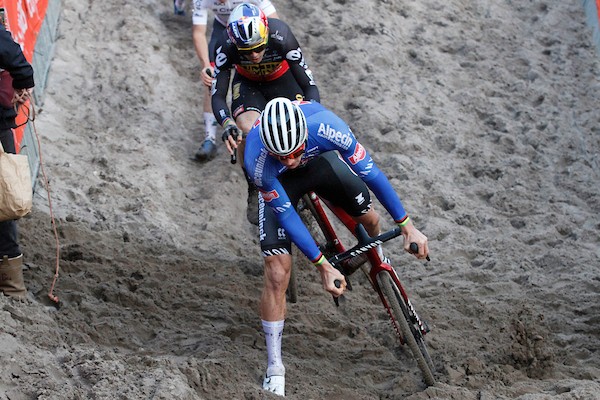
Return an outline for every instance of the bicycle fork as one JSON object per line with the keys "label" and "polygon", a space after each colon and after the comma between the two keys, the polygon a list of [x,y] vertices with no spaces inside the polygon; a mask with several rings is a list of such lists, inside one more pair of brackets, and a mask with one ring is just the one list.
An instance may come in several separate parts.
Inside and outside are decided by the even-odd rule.
{"label": "bicycle fork", "polygon": [[[371,281],[380,298],[385,306],[387,312],[392,322],[392,324],[402,344],[405,344],[406,342],[393,316],[390,306],[382,292],[376,277],[380,272],[385,271],[389,274],[399,291],[399,295],[406,306],[406,308],[403,307],[403,312],[407,313],[406,317],[416,326],[423,336],[430,331],[430,329],[427,323],[421,320],[406,293],[393,267],[390,265],[380,260],[379,256],[376,252],[372,250],[369,255],[369,259],[372,263],[372,265],[377,265],[377,268],[372,268],[370,274]],[[378,263],[373,264],[373,261],[378,261]]]}

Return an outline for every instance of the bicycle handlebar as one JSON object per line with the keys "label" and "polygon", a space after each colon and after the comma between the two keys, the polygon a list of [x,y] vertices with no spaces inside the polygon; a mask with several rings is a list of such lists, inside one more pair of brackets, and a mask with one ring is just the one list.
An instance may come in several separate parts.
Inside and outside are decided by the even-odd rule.
{"label": "bicycle handlebar", "polygon": [[[358,240],[357,244],[351,248],[330,258],[328,261],[333,267],[339,270],[338,266],[342,262],[350,258],[355,257],[376,247],[383,243],[401,235],[402,232],[400,227],[396,227],[375,237],[370,237],[362,224],[357,224],[356,229],[356,236]],[[411,242],[409,248],[412,254],[418,253],[419,248],[417,243]],[[337,288],[341,288],[341,280],[334,280],[334,284]],[[335,306],[339,306],[338,298],[334,297]],[[425,260],[430,261],[429,255]]]}
{"label": "bicycle handlebar", "polygon": [[[396,227],[375,237],[370,237],[362,224],[358,224],[356,228],[356,235],[358,242],[355,246],[343,252],[332,257],[328,260],[332,266],[336,267],[343,261],[369,251],[369,250],[378,246],[383,243],[401,235],[402,232],[400,227]],[[414,254],[418,253],[419,249],[418,244],[413,241],[410,245],[410,252]],[[429,255],[425,260],[430,261]]]}
{"label": "bicycle handlebar", "polygon": [[391,230],[374,237],[370,237],[362,224],[358,224],[356,228],[356,235],[358,242],[355,246],[343,252],[332,257],[328,260],[332,266],[336,267],[338,265],[343,261],[361,254],[377,246],[402,234],[401,227],[396,227]]}

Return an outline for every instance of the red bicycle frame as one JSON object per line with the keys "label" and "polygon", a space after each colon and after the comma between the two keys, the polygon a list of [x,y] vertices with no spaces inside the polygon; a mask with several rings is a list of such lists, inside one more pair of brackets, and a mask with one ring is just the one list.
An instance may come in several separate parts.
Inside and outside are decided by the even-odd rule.
{"label": "red bicycle frame", "polygon": [[[386,300],[378,283],[377,276],[379,273],[385,270],[396,284],[408,308],[411,320],[415,322],[424,336],[428,331],[425,325],[419,317],[414,308],[393,267],[382,260],[374,247],[366,252],[371,268],[369,272],[369,279],[374,289],[378,294],[387,311],[392,321],[395,330],[402,343],[404,343],[404,339],[390,309],[390,306]],[[314,192],[309,192],[308,194],[311,201],[317,214],[323,223],[322,230],[323,230],[327,240],[333,244],[337,253],[342,253],[346,250],[342,244],[331,223],[321,203],[324,203],[327,207],[345,226],[356,238],[357,223],[341,208],[324,199],[320,199]]]}

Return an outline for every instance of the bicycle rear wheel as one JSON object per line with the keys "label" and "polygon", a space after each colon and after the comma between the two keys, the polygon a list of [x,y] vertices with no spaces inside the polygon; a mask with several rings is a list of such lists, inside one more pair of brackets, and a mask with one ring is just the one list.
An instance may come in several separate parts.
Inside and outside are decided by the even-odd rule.
{"label": "bicycle rear wheel", "polygon": [[377,274],[377,280],[383,295],[389,306],[389,310],[397,328],[402,336],[403,340],[409,347],[423,375],[424,380],[427,385],[431,386],[435,384],[435,379],[433,374],[434,366],[426,347],[423,335],[419,328],[415,325],[408,306],[405,302],[398,287],[387,271],[382,271]]}

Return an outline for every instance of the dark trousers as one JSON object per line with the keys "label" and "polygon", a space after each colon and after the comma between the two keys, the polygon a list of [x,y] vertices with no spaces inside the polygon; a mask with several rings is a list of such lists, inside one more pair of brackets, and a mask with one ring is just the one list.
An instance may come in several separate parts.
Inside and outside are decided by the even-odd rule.
{"label": "dark trousers", "polygon": [[[19,256],[21,253],[17,240],[17,226],[16,221],[12,220],[0,222],[0,258],[6,255],[10,258]],[[2,129],[0,132],[0,140],[5,152],[15,154],[16,152],[13,133],[11,129]]]}

